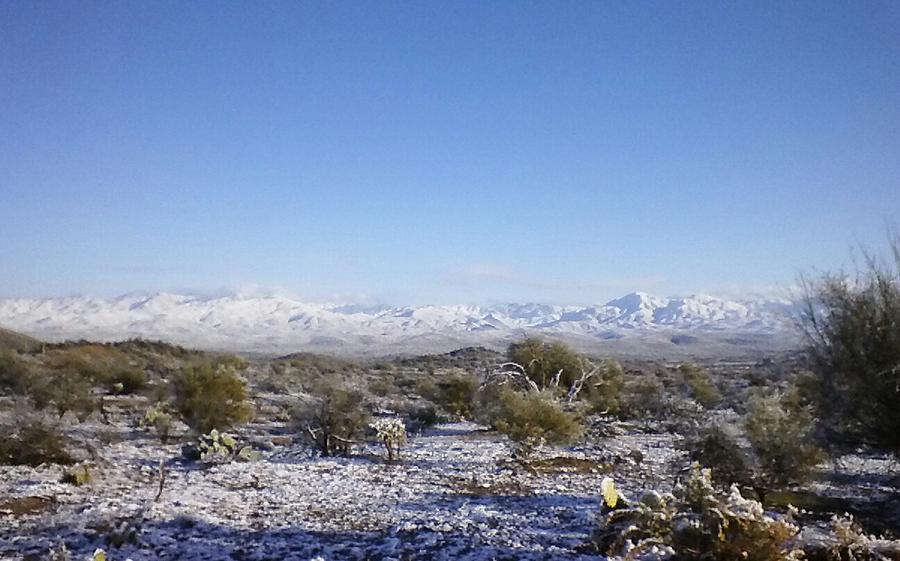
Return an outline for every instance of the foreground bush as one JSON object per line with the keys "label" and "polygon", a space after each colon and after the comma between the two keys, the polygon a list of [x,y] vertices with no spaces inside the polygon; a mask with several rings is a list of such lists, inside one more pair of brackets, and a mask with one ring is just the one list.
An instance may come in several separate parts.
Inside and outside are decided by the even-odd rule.
{"label": "foreground bush", "polygon": [[699,560],[732,561],[787,561],[803,558],[796,539],[799,529],[790,517],[777,517],[767,514],[759,502],[743,498],[735,486],[726,494],[719,493],[712,484],[710,471],[694,469],[686,481],[676,486],[672,494],[661,494],[651,491],[646,493],[634,505],[618,500],[615,508],[607,511],[601,519],[594,541],[600,553],[606,555],[626,555],[630,559],[640,558],[642,554],[688,561]]}
{"label": "foreground bush", "polygon": [[216,429],[225,430],[248,420],[250,416],[250,408],[247,402],[246,384],[229,365],[205,363],[200,365],[184,368],[175,375],[172,382],[174,395],[173,405],[185,424],[197,433],[204,434]]}
{"label": "foreground bush", "polygon": [[805,285],[804,306],[800,321],[807,338],[807,351],[813,366],[815,383],[809,385],[810,397],[816,405],[819,419],[832,439],[852,444],[867,443],[883,449],[900,451],[900,353],[900,236],[894,234],[889,241],[893,262],[885,263],[865,254],[864,264],[852,276],[844,273],[828,274]]}
{"label": "foreground bush", "polygon": [[17,411],[15,417],[9,422],[0,427],[0,464],[7,465],[26,465],[34,467],[45,463],[71,465],[74,461],[68,450],[70,442],[64,437],[56,426],[47,422],[38,414],[27,412]]}
{"label": "foreground bush", "polygon": [[781,487],[805,481],[812,471],[823,459],[822,452],[811,440],[812,418],[807,410],[786,406],[780,395],[765,397],[757,397],[752,400],[745,422],[745,429],[758,463],[758,488],[762,490]]}
{"label": "foreground bush", "polygon": [[352,446],[367,426],[369,415],[364,402],[364,396],[362,392],[348,387],[336,381],[322,381],[311,388],[312,397],[294,411],[294,422],[298,430],[308,437],[317,450],[325,457],[339,453],[345,455],[349,454]]}
{"label": "foreground bush", "polygon": [[518,447],[517,453],[526,454],[534,448],[544,443],[557,444],[572,442],[582,435],[582,425],[576,415],[563,409],[562,404],[557,401],[552,394],[533,392],[523,393],[506,389],[500,392],[498,406],[493,412],[492,426],[510,438]]}

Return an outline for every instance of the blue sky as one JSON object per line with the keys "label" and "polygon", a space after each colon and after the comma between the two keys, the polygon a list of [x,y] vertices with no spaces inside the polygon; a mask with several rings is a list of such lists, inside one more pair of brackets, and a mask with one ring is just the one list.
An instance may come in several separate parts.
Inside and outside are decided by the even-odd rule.
{"label": "blue sky", "polygon": [[0,2],[0,296],[111,295],[138,290],[279,289],[310,299],[375,300],[408,304],[512,300],[594,303],[637,289],[664,295],[765,289],[792,284],[798,272],[841,266],[856,243],[878,248],[900,213],[900,6],[895,2],[283,2],[65,2]]}

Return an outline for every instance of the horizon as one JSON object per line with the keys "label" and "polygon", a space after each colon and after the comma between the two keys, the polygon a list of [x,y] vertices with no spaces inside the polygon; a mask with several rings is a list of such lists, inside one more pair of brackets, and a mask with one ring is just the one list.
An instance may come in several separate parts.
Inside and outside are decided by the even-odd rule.
{"label": "horizon", "polygon": [[854,4],[785,3],[659,5],[418,3],[368,5],[271,3],[264,8],[221,4],[99,4],[6,3],[0,7],[0,237],[0,298],[87,295],[108,298],[135,292],[218,292],[246,287],[290,293],[303,301],[337,300],[411,306],[433,303],[533,302],[563,304],[607,302],[633,290],[662,295],[765,293],[791,287],[801,272],[847,268],[853,246],[882,250],[885,230],[900,210],[900,4],[885,2]]}

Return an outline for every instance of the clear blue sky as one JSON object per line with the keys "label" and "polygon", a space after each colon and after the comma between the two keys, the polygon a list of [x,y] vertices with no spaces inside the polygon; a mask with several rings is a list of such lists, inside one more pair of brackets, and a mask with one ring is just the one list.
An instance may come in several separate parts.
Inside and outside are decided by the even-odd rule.
{"label": "clear blue sky", "polygon": [[637,288],[664,295],[788,286],[799,271],[840,266],[855,243],[879,247],[887,224],[900,218],[900,2],[246,2],[24,2],[0,1],[0,296],[113,295],[136,290],[216,290],[251,286],[286,289],[302,297],[437,303],[512,300],[594,303]]}

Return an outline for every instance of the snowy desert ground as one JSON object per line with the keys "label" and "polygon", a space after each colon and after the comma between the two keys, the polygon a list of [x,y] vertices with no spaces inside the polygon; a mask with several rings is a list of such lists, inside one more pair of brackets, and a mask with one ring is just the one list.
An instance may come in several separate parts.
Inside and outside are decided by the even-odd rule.
{"label": "snowy desert ground", "polygon": [[[615,471],[626,492],[663,484],[675,452],[669,436],[619,436],[586,448],[548,449],[527,469],[510,459],[510,449],[504,439],[471,422],[441,424],[411,438],[399,462],[386,463],[381,449],[370,445],[348,458],[325,458],[312,455],[307,448],[276,437],[260,461],[227,463],[203,468],[180,460],[180,445],[164,446],[147,436],[123,428],[122,440],[98,451],[100,467],[91,483],[81,487],[60,483],[62,468],[5,468],[0,476],[3,527],[0,552],[5,558],[40,558],[63,541],[76,559],[107,545],[105,539],[121,521],[138,519],[136,543],[108,550],[113,559],[358,559],[584,559],[597,557],[582,552],[599,509],[598,495],[601,478]],[[157,501],[159,461],[165,462],[166,478],[162,494]],[[14,512],[17,498],[20,506],[33,502],[35,510]],[[275,425],[265,430],[279,432]]]}
{"label": "snowy desert ground", "polygon": [[[359,447],[351,457],[320,457],[291,435],[284,424],[269,422],[248,425],[238,435],[263,451],[261,460],[205,466],[182,460],[180,444],[161,445],[157,439],[118,420],[109,425],[91,421],[78,427],[86,436],[111,442],[93,451],[93,481],[81,487],[59,482],[64,469],[58,466],[6,467],[0,473],[0,556],[4,559],[44,559],[63,543],[74,559],[84,559],[97,547],[106,548],[110,559],[269,560],[359,560],[426,559],[445,560],[598,559],[586,546],[600,509],[599,487],[603,476],[613,476],[625,496],[635,496],[646,489],[669,490],[684,459],[674,445],[676,436],[643,424],[603,423],[603,433],[577,447],[545,447],[528,465],[512,460],[507,439],[471,422],[444,423],[411,436],[399,462],[387,463],[381,448],[371,444]],[[837,461],[833,475],[818,482],[818,493],[883,503],[897,498],[897,490],[888,483],[895,466],[888,459],[849,457]],[[164,464],[165,482],[157,501],[160,463]],[[109,540],[132,538],[118,548]],[[260,396],[277,401],[279,396]]]}

